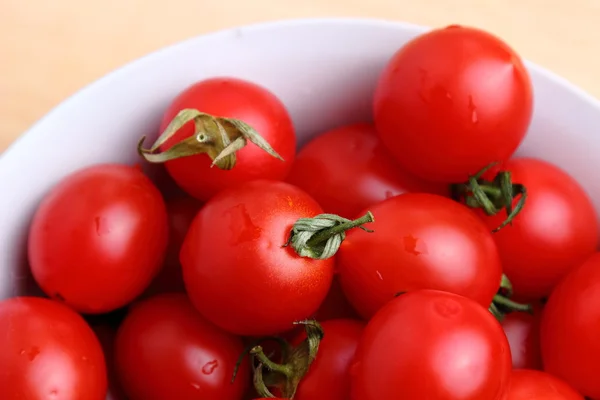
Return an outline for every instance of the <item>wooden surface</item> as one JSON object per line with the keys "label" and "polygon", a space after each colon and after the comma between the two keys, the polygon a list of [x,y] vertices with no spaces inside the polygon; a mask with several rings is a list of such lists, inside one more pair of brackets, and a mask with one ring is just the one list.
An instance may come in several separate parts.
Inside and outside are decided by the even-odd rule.
{"label": "wooden surface", "polygon": [[0,152],[19,135],[61,101],[82,87],[125,63],[166,45],[203,33],[237,25],[286,18],[335,16],[348,17],[373,17],[405,21],[434,26],[458,23],[482,27],[500,35],[524,56],[562,75],[594,95],[600,98],[600,0],[279,0],[0,0]]}

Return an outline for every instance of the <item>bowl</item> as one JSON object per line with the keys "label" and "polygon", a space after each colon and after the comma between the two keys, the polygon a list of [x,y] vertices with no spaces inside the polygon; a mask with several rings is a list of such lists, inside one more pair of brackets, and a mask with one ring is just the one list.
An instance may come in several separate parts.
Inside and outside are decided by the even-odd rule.
{"label": "bowl", "polygon": [[[378,75],[392,54],[408,40],[428,29],[424,27],[403,23],[361,19],[307,19],[268,23],[226,30],[185,41],[141,58],[95,82],[63,102],[17,140],[0,158],[0,180],[2,187],[0,205],[0,299],[18,295],[39,293],[29,277],[25,252],[28,227],[33,213],[42,196],[65,175],[83,167],[102,162],[136,163],[140,161],[136,149],[137,139],[146,134],[155,137],[163,110],[176,94],[191,83],[211,76],[234,76],[262,84],[281,98],[288,108],[296,126],[300,146],[314,135],[341,124],[365,120],[371,118],[371,98]],[[600,167],[600,138],[596,132],[600,122],[600,103],[565,80],[528,61],[535,92],[534,118],[528,135],[517,154],[540,157],[559,165],[581,182],[600,210],[600,180],[595,179],[595,169]]]}

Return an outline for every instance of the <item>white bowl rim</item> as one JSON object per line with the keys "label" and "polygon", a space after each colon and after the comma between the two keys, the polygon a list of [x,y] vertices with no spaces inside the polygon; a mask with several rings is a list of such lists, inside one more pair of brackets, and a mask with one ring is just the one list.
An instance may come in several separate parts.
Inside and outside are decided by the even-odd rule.
{"label": "white bowl rim", "polygon": [[[25,138],[40,135],[43,131],[36,128],[44,124],[45,120],[50,118],[57,110],[74,101],[82,94],[93,90],[97,87],[108,83],[112,80],[119,79],[121,75],[129,74],[133,68],[143,68],[145,64],[156,58],[162,58],[164,53],[168,53],[180,47],[185,47],[196,41],[211,38],[230,35],[235,32],[245,31],[249,33],[254,31],[271,30],[281,27],[334,24],[349,25],[369,25],[374,27],[393,27],[422,32],[425,32],[433,28],[427,26],[412,23],[373,18],[332,17],[324,18],[307,18],[285,19],[250,24],[223,29],[195,36],[164,47],[138,58],[130,61],[81,88],[60,102],[41,118],[22,133],[0,154],[0,168],[3,162],[20,147]],[[600,112],[600,100],[590,94],[567,79],[533,62],[525,60],[527,68],[569,91],[585,102],[590,104]]]}

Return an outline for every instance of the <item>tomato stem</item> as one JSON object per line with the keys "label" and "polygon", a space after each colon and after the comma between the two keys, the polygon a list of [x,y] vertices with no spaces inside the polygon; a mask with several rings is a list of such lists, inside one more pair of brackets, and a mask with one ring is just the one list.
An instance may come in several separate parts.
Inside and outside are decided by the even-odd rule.
{"label": "tomato stem", "polygon": [[[457,201],[463,201],[465,205],[471,208],[481,208],[488,215],[495,215],[499,213],[501,209],[505,210],[507,216],[503,222],[491,232],[497,232],[509,224],[511,224],[514,219],[523,209],[527,196],[526,188],[520,184],[513,183],[510,171],[499,171],[491,181],[482,178],[483,174],[497,163],[493,163],[484,168],[475,175],[470,176],[467,183],[451,185],[451,189],[452,197]],[[517,200],[516,204],[513,204],[516,198]]]}
{"label": "tomato stem", "polygon": [[[284,355],[282,363],[276,363],[269,359],[260,345],[254,347],[250,353],[258,362],[254,372],[254,384],[255,388],[260,395],[267,398],[273,396],[267,387],[274,386],[281,390],[284,398],[292,399],[296,393],[299,383],[309,370],[317,355],[320,343],[324,335],[323,329],[317,321],[311,320],[296,322],[295,325],[304,325],[306,332],[306,339],[287,354]],[[267,368],[267,373],[262,369]]]}
{"label": "tomato stem", "polygon": [[[228,170],[233,168],[236,163],[236,152],[246,146],[248,140],[272,156],[283,161],[283,159],[255,129],[241,120],[214,116],[192,109],[182,109],[174,118],[152,146],[148,149],[143,147],[146,136],[142,137],[138,143],[138,153],[147,161],[151,163],[161,163],[180,158],[203,154],[207,154],[212,160],[211,167],[215,165],[221,169]],[[194,134],[176,143],[168,149],[161,152],[160,148],[170,139],[185,125],[190,122],[194,123]]]}
{"label": "tomato stem", "polygon": [[311,218],[301,218],[294,224],[288,240],[283,247],[291,245],[298,255],[315,259],[326,259],[332,257],[336,253],[346,236],[346,231],[355,228],[359,228],[367,232],[374,232],[363,226],[364,224],[374,222],[374,216],[369,210],[365,215],[355,220],[351,220],[332,214],[321,214]]}
{"label": "tomato stem", "polygon": [[508,278],[505,274],[502,274],[502,276],[500,286],[500,290],[504,296],[509,298],[512,297],[513,293],[513,288],[512,284]]}
{"label": "tomato stem", "polygon": [[529,312],[530,313],[533,311],[531,304],[524,304],[518,303],[504,296],[500,295],[495,295],[493,299],[493,303],[497,306],[501,306],[511,311]]}

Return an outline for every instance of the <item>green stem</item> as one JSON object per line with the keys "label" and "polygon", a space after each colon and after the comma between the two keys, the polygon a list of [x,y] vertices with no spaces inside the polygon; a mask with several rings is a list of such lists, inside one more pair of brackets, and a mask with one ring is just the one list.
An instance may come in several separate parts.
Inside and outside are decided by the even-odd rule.
{"label": "green stem", "polygon": [[532,311],[532,306],[529,304],[523,304],[515,302],[501,295],[494,295],[493,302],[497,305],[503,306],[511,311],[529,312],[530,314]]}
{"label": "green stem", "polygon": [[369,211],[364,216],[353,221],[333,214],[321,214],[311,218],[302,218],[297,221],[292,228],[290,236],[285,246],[291,245],[299,256],[317,259],[326,259],[334,256],[346,236],[346,231],[355,228],[359,228],[368,232],[374,232],[362,226],[367,223],[374,222],[373,214]]}
{"label": "green stem", "polygon": [[282,374],[289,378],[293,377],[293,372],[291,368],[287,365],[279,364],[272,361],[267,357],[263,350],[262,346],[256,346],[249,352],[259,360],[259,362],[269,369],[269,370],[277,372]]}
{"label": "green stem", "polygon": [[365,215],[355,220],[351,220],[321,231],[317,233],[308,240],[307,243],[308,246],[317,246],[322,245],[333,236],[338,235],[347,231],[354,228],[360,227],[365,224],[374,222],[374,216],[369,210]]}

